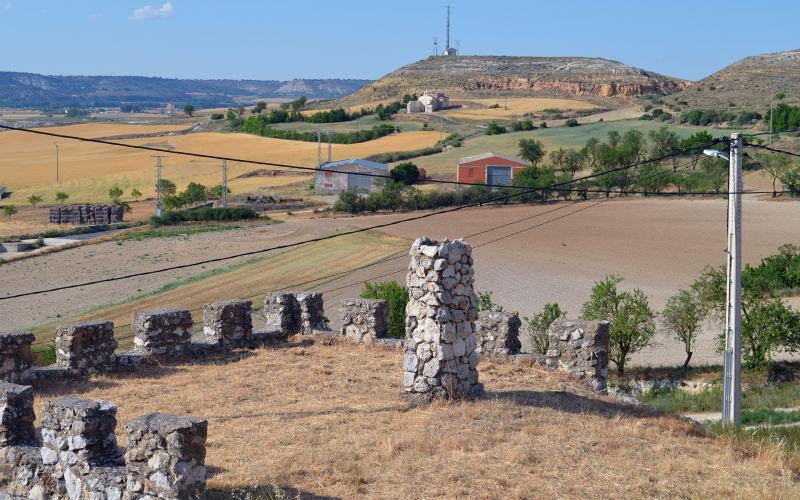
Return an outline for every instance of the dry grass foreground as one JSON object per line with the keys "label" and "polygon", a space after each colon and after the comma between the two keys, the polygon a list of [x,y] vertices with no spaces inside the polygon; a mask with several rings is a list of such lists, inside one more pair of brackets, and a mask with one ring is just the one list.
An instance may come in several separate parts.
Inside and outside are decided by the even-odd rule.
{"label": "dry grass foreground", "polygon": [[[338,273],[344,273],[335,278],[342,278],[351,269],[374,262],[406,250],[409,244],[406,240],[375,232],[364,232],[305,245],[245,263],[236,264],[165,287],[162,291],[142,296],[120,304],[111,305],[59,320],[57,324],[61,325],[90,320],[110,320],[115,322],[115,334],[122,348],[131,346],[133,334],[130,324],[134,312],[170,308],[183,308],[191,310],[196,324],[202,324],[202,309],[204,304],[217,301],[244,298],[252,299],[254,308],[262,307],[266,292],[295,288],[300,283],[305,283],[301,288],[310,289],[332,280],[326,276]],[[56,324],[48,324],[32,329],[37,339],[35,350],[41,350],[41,343],[54,337]]]}
{"label": "dry grass foreground", "polygon": [[686,423],[670,418],[653,416],[598,395],[556,373],[538,367],[482,361],[478,367],[488,395],[474,403],[443,403],[411,410],[400,400],[402,352],[349,345],[323,345],[319,342],[311,346],[296,343],[294,347],[265,349],[235,362],[164,368],[128,378],[98,378],[37,396],[36,409],[47,399],[67,392],[82,398],[111,400],[119,405],[119,426],[135,416],[152,411],[201,416],[209,420],[208,449],[209,486],[229,498],[232,489],[273,483],[309,494],[349,498],[558,498],[681,497],[798,498],[800,489],[784,457],[768,450],[739,450],[724,439],[704,437]]}
{"label": "dry grass foreground", "polygon": [[[13,193],[10,202],[23,205],[30,194],[42,195],[45,203],[55,203],[55,192],[64,191],[70,195],[69,202],[108,201],[108,189],[116,185],[124,190],[126,200],[132,188],[137,188],[145,197],[155,195],[155,173],[153,152],[68,140],[56,140],[59,145],[60,183],[55,184],[55,154],[54,139],[22,132],[0,132],[0,185],[6,185]],[[123,140],[119,142],[214,155],[305,166],[316,166],[317,143],[266,138],[248,134],[208,132],[177,136]],[[383,152],[414,150],[434,145],[439,139],[439,133],[417,131],[390,135],[373,141],[348,145],[334,145],[332,149],[334,160],[361,157]],[[163,177],[174,181],[180,190],[191,181],[212,185],[220,183],[220,161],[165,154]],[[229,184],[234,193],[252,189],[258,186],[279,186],[300,181],[307,182],[307,178],[291,176],[237,179],[241,174],[264,167],[233,162],[229,162]],[[109,125],[101,131],[94,124],[48,128],[51,132],[93,136],[110,132],[119,133],[125,125]],[[80,127],[93,127],[85,131]]]}
{"label": "dry grass foreground", "polygon": [[[590,102],[574,99],[546,98],[508,98],[507,103],[502,97],[494,98],[460,100],[456,99],[454,103],[463,103],[464,107],[444,112],[450,118],[473,120],[510,119],[515,115],[520,118],[527,113],[537,113],[547,109],[574,110],[583,110],[594,109],[598,106]],[[469,107],[473,103],[486,107],[479,108]],[[499,108],[490,108],[494,105],[499,105]]]}

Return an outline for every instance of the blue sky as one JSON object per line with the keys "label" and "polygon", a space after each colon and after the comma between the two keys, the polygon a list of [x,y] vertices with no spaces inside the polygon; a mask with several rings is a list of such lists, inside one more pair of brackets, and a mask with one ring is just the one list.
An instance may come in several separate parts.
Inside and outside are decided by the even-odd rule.
{"label": "blue sky", "polygon": [[[295,78],[376,78],[398,67],[428,56],[432,51],[432,37],[437,36],[443,46],[446,1],[318,0],[293,1],[251,0],[0,0],[0,70],[56,74],[141,75],[180,78],[290,79]],[[699,79],[744,56],[800,48],[800,35],[795,26],[800,14],[800,1],[674,0],[670,2],[566,0],[552,1],[494,1],[452,0],[452,40],[460,40],[462,53],[502,55],[567,55],[604,57],[677,77]],[[743,24],[737,29],[732,23],[737,20]]]}

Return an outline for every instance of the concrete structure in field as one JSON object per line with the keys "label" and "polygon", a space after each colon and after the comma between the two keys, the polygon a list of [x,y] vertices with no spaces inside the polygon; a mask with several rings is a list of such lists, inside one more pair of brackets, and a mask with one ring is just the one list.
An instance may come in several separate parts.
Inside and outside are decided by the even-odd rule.
{"label": "concrete structure in field", "polygon": [[449,98],[443,93],[425,91],[423,95],[416,101],[410,101],[407,105],[407,113],[430,113],[444,109],[449,108]]}
{"label": "concrete structure in field", "polygon": [[[320,170],[316,172],[315,187],[316,194],[337,194],[343,191],[354,189],[368,191],[378,188],[376,182],[380,178],[356,174],[363,173],[377,175],[387,175],[389,169],[387,165],[363,159],[348,159],[321,164]],[[324,171],[326,170],[333,170],[336,172]]]}
{"label": "concrete structure in field", "polygon": [[502,186],[511,185],[514,176],[530,165],[530,164],[518,159],[501,155],[491,152],[480,154],[462,158],[458,161],[457,168],[457,181],[467,183],[483,183],[489,186]]}

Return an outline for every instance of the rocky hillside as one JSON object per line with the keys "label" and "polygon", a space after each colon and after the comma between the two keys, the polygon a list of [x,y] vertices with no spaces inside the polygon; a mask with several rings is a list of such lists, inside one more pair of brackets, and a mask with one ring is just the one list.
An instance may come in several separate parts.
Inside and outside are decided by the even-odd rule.
{"label": "rocky hillside", "polygon": [[198,107],[214,107],[253,102],[260,98],[283,97],[296,98],[304,95],[310,99],[334,99],[351,94],[370,82],[366,80],[332,79],[279,81],[239,80],[190,80],[127,76],[48,76],[28,73],[0,72],[0,107],[13,108],[48,108],[117,106],[124,103],[145,106],[162,106],[171,101],[179,105],[190,103]]}
{"label": "rocky hillside", "polygon": [[680,90],[686,86],[688,82],[633,67],[614,61],[598,58],[570,57],[529,57],[473,56],[444,57],[440,56],[426,59],[398,69],[343,100],[345,104],[349,105],[395,97],[410,92],[420,93],[426,89],[443,91],[453,97],[477,97],[496,94],[557,96],[561,97],[582,96],[603,98],[620,97],[633,97],[645,94],[667,95]]}
{"label": "rocky hillside", "polygon": [[695,109],[711,109],[729,111],[745,110],[764,111],[769,107],[771,88],[777,94],[783,92],[786,96],[782,102],[794,104],[800,103],[800,49],[790,51],[753,56],[742,59],[705,78],[688,88],[665,99],[669,103],[684,110]]}

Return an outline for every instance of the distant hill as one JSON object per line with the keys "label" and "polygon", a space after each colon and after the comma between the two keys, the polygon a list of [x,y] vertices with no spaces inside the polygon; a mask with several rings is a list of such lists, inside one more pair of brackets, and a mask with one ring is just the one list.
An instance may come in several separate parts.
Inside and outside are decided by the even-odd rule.
{"label": "distant hill", "polygon": [[667,95],[683,89],[688,82],[601,58],[571,57],[435,56],[403,67],[366,86],[352,95],[341,100],[344,105],[351,105],[380,100],[414,92],[418,94],[426,90],[442,91],[454,97],[475,97],[499,95],[583,96],[603,98],[620,97],[633,97],[645,94]]}
{"label": "distant hill", "polygon": [[734,112],[743,110],[764,112],[769,107],[771,88],[776,94],[783,92],[786,96],[783,102],[793,104],[800,103],[800,49],[748,57],[734,63],[692,85],[684,90],[665,99],[668,103],[679,107],[682,111],[693,109],[710,109]]}
{"label": "distant hill", "polygon": [[0,107],[17,108],[110,107],[124,103],[146,106],[162,106],[169,102],[181,105],[190,103],[197,107],[217,107],[254,102],[260,98],[295,97],[305,96],[311,99],[334,99],[353,93],[371,81],[367,80],[343,79],[315,79],[284,81],[233,80],[193,80],[130,76],[48,76],[28,73],[0,72]]}

